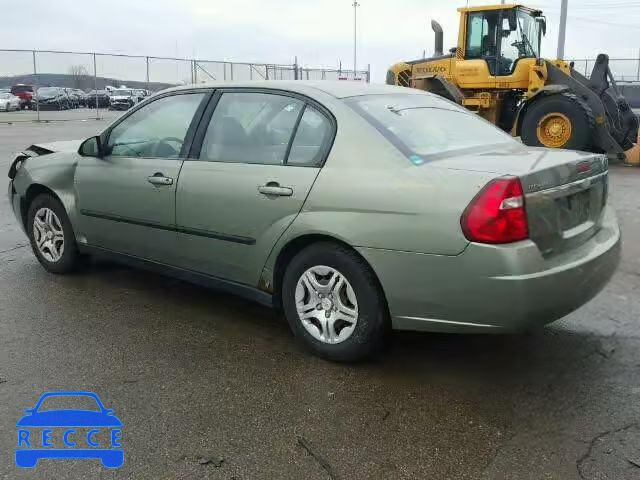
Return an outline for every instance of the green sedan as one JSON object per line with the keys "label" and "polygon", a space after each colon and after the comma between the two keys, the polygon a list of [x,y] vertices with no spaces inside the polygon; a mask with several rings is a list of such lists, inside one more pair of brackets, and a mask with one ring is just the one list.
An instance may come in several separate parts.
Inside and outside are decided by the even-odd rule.
{"label": "green sedan", "polygon": [[296,337],[314,353],[336,361],[357,361],[380,350],[392,329],[449,332],[505,332],[547,324],[578,308],[604,288],[617,266],[620,254],[620,231],[613,210],[607,205],[608,165],[604,155],[526,147],[464,108],[437,96],[408,88],[339,82],[270,81],[203,85],[166,90],[135,106],[100,135],[81,142],[61,142],[31,146],[17,157],[10,167],[9,199],[40,263],[53,274],[72,271],[82,255],[106,257],[231,292],[282,309]]}

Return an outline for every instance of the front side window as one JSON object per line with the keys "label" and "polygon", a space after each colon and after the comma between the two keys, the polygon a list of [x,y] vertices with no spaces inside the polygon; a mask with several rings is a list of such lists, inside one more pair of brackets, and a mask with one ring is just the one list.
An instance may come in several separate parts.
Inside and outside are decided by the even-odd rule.
{"label": "front side window", "polygon": [[189,94],[179,94],[161,98],[146,105],[132,114],[115,127],[110,134],[107,144],[107,153],[112,156],[129,157],[179,158],[186,135],[195,114],[206,93],[191,93]]}
{"label": "front side window", "polygon": [[200,156],[202,160],[218,162],[280,165],[284,163],[288,147],[297,121],[304,104],[301,100],[276,94],[243,92],[229,92],[222,95],[214,111],[203,142]]}
{"label": "front side window", "polygon": [[396,95],[367,95],[348,99],[347,103],[377,129],[386,138],[415,163],[420,163],[434,156],[445,155],[456,151],[498,144],[518,144],[511,136],[469,111],[444,99],[428,95],[398,94]]}

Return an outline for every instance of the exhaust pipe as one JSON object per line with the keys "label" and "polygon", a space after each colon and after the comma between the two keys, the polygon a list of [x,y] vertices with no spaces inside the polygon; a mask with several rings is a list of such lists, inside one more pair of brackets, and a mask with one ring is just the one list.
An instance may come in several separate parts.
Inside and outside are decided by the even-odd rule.
{"label": "exhaust pipe", "polygon": [[436,20],[431,20],[431,27],[435,34],[434,56],[439,56],[443,55],[443,30],[440,24]]}

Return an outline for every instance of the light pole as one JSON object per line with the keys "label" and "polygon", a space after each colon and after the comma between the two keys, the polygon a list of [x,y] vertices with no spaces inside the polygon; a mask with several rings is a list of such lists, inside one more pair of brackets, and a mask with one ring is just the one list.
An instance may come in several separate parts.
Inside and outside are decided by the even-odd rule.
{"label": "light pole", "polygon": [[361,5],[355,0],[352,5],[354,8],[354,50],[353,54],[354,58],[353,65],[353,71],[354,79],[356,78],[357,64],[357,8]]}
{"label": "light pole", "polygon": [[564,57],[565,38],[566,30],[567,14],[568,4],[568,0],[562,0],[561,5],[561,13],[560,18],[559,33],[557,51],[557,59],[563,59]]}

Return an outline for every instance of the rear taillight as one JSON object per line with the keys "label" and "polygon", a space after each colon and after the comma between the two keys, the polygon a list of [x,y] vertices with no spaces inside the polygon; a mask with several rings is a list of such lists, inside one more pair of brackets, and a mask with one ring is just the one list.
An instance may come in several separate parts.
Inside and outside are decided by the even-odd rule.
{"label": "rear taillight", "polygon": [[480,243],[499,244],[509,243],[527,239],[529,235],[522,185],[519,179],[514,177],[502,177],[491,181],[480,191],[465,210],[461,218],[461,227],[466,238],[471,241]]}

